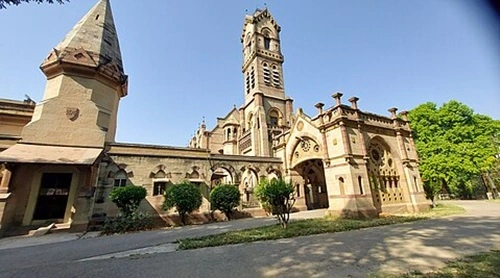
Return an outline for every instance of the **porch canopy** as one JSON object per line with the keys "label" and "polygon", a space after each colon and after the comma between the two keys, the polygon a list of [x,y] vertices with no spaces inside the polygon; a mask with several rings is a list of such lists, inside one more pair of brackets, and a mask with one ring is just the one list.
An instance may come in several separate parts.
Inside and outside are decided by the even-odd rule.
{"label": "porch canopy", "polygon": [[99,148],[70,147],[26,144],[19,143],[0,153],[0,162],[21,163],[48,164],[60,164],[83,165],[93,165],[101,153],[102,153],[103,149]]}

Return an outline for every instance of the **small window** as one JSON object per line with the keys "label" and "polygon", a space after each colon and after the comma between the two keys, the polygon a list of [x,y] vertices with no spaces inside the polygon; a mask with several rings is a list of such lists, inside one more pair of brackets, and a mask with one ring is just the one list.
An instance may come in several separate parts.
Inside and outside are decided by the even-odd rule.
{"label": "small window", "polygon": [[267,50],[271,49],[270,48],[271,39],[266,37],[264,39],[264,48]]}
{"label": "small window", "polygon": [[114,180],[114,187],[125,187],[127,184],[127,176],[125,172],[124,171],[120,171],[115,175]]}
{"label": "small window", "polygon": [[163,195],[165,194],[166,186],[166,182],[154,182],[153,195],[154,196]]}

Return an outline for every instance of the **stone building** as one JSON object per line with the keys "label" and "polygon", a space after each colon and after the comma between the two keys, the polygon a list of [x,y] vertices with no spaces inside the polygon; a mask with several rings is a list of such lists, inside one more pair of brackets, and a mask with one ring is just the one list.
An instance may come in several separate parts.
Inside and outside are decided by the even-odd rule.
{"label": "stone building", "polygon": [[[285,95],[283,68],[284,57],[281,51],[280,27],[267,9],[246,16],[241,37],[244,58],[242,69],[245,85],[243,106],[233,109],[209,131],[204,122],[186,147],[115,143],[117,112],[120,99],[127,95],[127,76],[124,72],[119,44],[109,0],[100,0],[49,54],[40,67],[47,79],[44,97],[32,110],[20,105],[24,117],[2,120],[0,130],[10,129],[11,144],[0,155],[2,178],[0,185],[0,232],[12,227],[31,228],[53,222],[73,230],[85,230],[93,219],[117,214],[117,209],[107,197],[112,188],[129,185],[144,186],[149,193],[141,208],[169,221],[169,212],[162,211],[163,193],[169,185],[185,180],[199,185],[205,198],[201,210],[208,210],[208,192],[220,182],[237,185],[242,193],[243,208],[254,213],[261,211],[253,196],[253,191],[260,178],[284,178],[296,186],[297,210],[327,208],[331,214],[375,216],[384,211],[414,212],[427,207],[418,169],[418,161],[405,111],[398,116],[394,107],[389,118],[360,111],[355,97],[349,99],[350,105],[341,104],[341,93],[334,94],[333,106],[325,109],[323,104],[317,103],[318,114],[312,117],[305,115],[300,108],[294,113],[292,99]],[[31,121],[20,130],[32,114]]]}

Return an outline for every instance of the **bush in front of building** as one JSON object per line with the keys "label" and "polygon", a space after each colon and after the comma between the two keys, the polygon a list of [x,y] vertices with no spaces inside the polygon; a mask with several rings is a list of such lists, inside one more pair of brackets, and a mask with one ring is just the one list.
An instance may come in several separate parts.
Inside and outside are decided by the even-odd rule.
{"label": "bush in front of building", "polygon": [[147,193],[146,188],[142,187],[130,185],[131,186],[120,187],[114,188],[109,195],[110,200],[117,205],[123,215],[126,216],[133,214],[138,208],[142,200],[146,197]]}
{"label": "bush in front of building", "polygon": [[114,218],[107,219],[104,224],[101,233],[107,235],[119,233],[123,233],[137,231],[149,230],[153,228],[153,222],[152,218],[149,214],[135,211],[130,214],[126,215],[119,215],[118,217]]}
{"label": "bush in front of building", "polygon": [[290,216],[291,211],[295,202],[295,197],[294,186],[290,183],[288,183],[282,179],[274,179],[270,180],[266,179],[262,179],[257,186],[254,192],[258,200],[259,200],[263,207],[267,207],[277,218],[279,223],[281,224],[283,228],[287,228]]}
{"label": "bush in front of building", "polygon": [[202,202],[202,196],[201,191],[199,187],[189,182],[183,182],[179,184],[175,184],[167,189],[165,193],[165,200],[163,205],[163,209],[168,210],[175,208],[179,214],[182,224],[185,225],[186,223],[186,215],[196,210],[201,206]]}
{"label": "bush in front of building", "polygon": [[233,209],[236,207],[240,204],[241,196],[239,190],[236,186],[232,185],[223,184],[217,186],[211,191],[210,196],[211,210],[218,210],[224,213],[229,221],[230,219],[231,221]]}

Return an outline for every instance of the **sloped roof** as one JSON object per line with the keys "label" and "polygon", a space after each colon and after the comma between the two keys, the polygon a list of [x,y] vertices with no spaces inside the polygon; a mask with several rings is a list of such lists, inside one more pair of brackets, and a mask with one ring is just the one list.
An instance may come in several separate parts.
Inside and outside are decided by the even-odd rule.
{"label": "sloped roof", "polygon": [[99,64],[105,63],[113,61],[121,68],[123,68],[122,58],[116,29],[109,0],[100,0],[73,28],[55,48],[58,51],[62,51],[72,49],[78,49],[82,48],[85,50],[99,55],[99,61],[95,61]]}
{"label": "sloped roof", "polygon": [[70,147],[54,146],[41,145],[21,144],[19,143],[0,153],[0,162],[23,163],[54,164],[90,165],[94,164],[94,163],[102,152],[104,149],[96,148]]}

